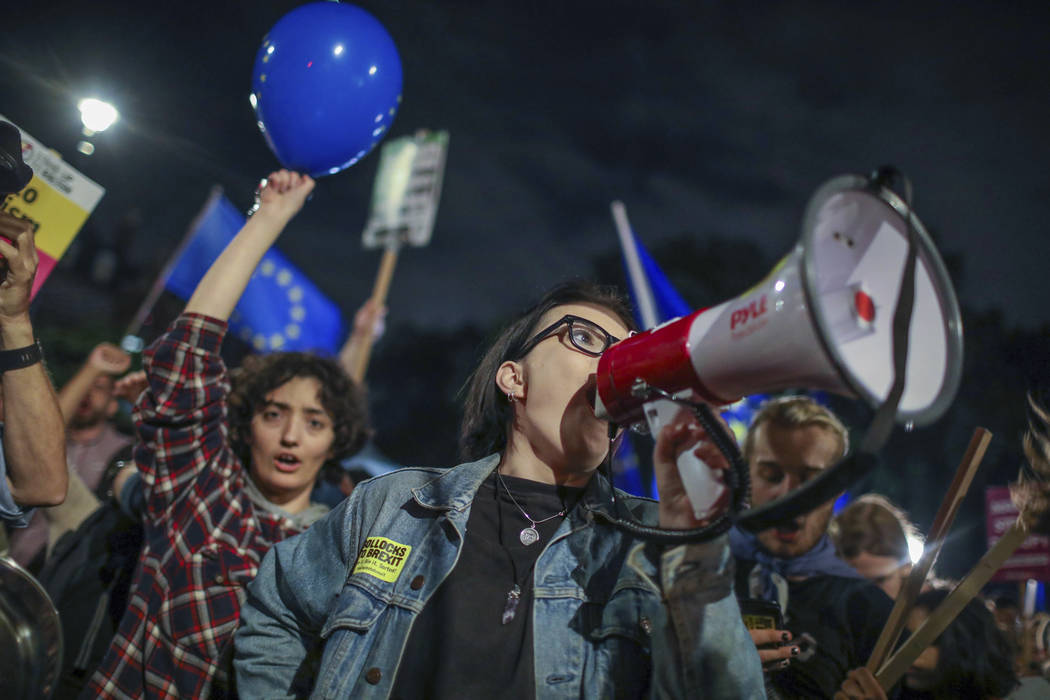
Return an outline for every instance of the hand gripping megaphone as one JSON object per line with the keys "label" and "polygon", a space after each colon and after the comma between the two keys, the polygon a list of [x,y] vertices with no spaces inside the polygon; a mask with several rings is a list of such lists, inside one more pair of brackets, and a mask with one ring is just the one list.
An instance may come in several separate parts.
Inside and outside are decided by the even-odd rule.
{"label": "hand gripping megaphone", "polygon": [[[747,395],[790,388],[822,390],[860,399],[877,408],[893,403],[875,416],[883,415],[882,445],[893,421],[924,426],[940,417],[952,401],[959,385],[962,361],[962,327],[958,305],[948,274],[927,232],[905,201],[888,188],[884,170],[870,178],[851,175],[836,177],[819,188],[806,207],[800,241],[764,280],[738,297],[666,323],[617,343],[603,354],[597,368],[595,410],[598,416],[620,425],[648,424],[654,435],[680,408],[671,399],[691,396],[716,406],[730,404]],[[701,520],[727,487],[710,478],[710,470],[689,451],[684,452],[678,466],[696,517]],[[772,503],[777,518],[793,517],[834,496],[873,464],[873,459],[862,467],[852,464],[852,474],[826,470],[815,490],[800,489],[792,504]],[[762,516],[749,524],[760,530],[776,521]],[[748,512],[737,516],[738,524],[749,526]]]}

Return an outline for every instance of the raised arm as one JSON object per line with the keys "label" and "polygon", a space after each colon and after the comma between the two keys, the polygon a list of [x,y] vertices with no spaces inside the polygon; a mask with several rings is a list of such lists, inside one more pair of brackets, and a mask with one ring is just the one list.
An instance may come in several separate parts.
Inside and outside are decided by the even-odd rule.
{"label": "raised arm", "polygon": [[[136,404],[134,418],[139,439],[135,454],[149,516],[160,517],[194,483],[201,489],[217,488],[230,475],[213,472],[211,464],[231,465],[237,461],[219,458],[230,449],[227,438],[226,399],[231,385],[220,352],[227,327],[226,321],[239,300],[256,266],[287,224],[301,208],[313,186],[311,178],[282,170],[271,174],[260,194],[260,208],[246,223],[211,266],[197,286],[183,314],[142,354],[147,383]],[[216,480],[214,484],[198,482],[200,478]]]}
{"label": "raised arm", "polygon": [[377,305],[374,299],[370,297],[358,310],[355,315],[352,331],[340,351],[338,357],[339,364],[349,376],[353,377],[358,370],[358,365],[361,360],[361,355],[369,348],[375,334],[377,326],[386,315],[387,310],[385,306]]}
{"label": "raised arm", "polygon": [[91,389],[94,383],[99,377],[108,375],[115,376],[127,370],[131,362],[130,356],[114,344],[106,342],[99,344],[93,349],[85,362],[78,371],[58,392],[58,400],[66,428],[70,424],[80,403]]}
{"label": "raised arm", "polygon": [[[8,487],[15,502],[21,506],[50,506],[59,504],[65,499],[68,482],[65,448],[64,426],[54,390],[41,362],[39,358],[30,365],[2,372],[1,378],[4,407],[4,428],[3,449],[6,462]],[[3,232],[11,236],[13,243],[0,238],[0,253],[6,261],[8,269],[0,286],[0,344],[5,352],[22,349],[35,350],[35,339],[29,315],[31,290],[38,264],[38,258],[31,225],[4,214]]]}
{"label": "raised arm", "polygon": [[260,193],[260,207],[212,265],[199,283],[185,309],[186,313],[196,313],[224,321],[228,319],[244,291],[254,270],[266,252],[274,243],[286,225],[302,207],[306,199],[315,186],[311,177],[284,170],[270,174]]}

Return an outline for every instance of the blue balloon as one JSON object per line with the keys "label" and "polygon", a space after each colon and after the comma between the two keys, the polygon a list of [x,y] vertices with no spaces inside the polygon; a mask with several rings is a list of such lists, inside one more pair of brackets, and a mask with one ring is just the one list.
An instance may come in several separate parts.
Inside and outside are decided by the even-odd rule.
{"label": "blue balloon", "polygon": [[250,100],[257,115],[257,123],[272,151],[285,167],[317,176],[338,173],[367,155],[389,130],[401,101],[402,71],[398,51],[388,32],[372,15],[357,6],[335,2],[316,2],[299,7],[282,17],[265,37],[255,60]]}

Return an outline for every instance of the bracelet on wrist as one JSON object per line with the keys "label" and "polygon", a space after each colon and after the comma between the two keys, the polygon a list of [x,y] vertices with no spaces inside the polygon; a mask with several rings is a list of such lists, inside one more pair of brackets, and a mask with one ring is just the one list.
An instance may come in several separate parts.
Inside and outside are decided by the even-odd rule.
{"label": "bracelet on wrist", "polygon": [[38,339],[32,344],[25,347],[8,350],[0,350],[0,373],[25,368],[43,360],[42,349]]}

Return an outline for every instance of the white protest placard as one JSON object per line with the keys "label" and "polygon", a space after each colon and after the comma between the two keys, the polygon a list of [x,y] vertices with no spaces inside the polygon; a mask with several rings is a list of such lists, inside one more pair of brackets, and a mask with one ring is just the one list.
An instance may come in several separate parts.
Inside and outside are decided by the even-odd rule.
{"label": "white protest placard", "polygon": [[425,246],[431,238],[440,196],[449,136],[447,131],[423,132],[389,141],[382,147],[373,193],[370,213],[363,235],[364,248],[376,248],[405,243],[417,247]]}

